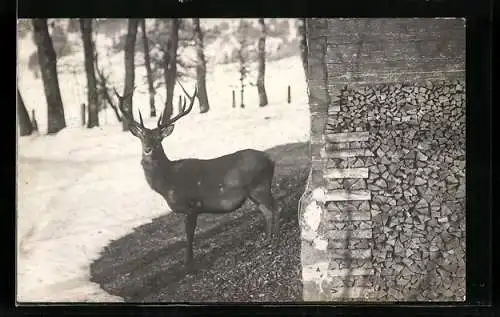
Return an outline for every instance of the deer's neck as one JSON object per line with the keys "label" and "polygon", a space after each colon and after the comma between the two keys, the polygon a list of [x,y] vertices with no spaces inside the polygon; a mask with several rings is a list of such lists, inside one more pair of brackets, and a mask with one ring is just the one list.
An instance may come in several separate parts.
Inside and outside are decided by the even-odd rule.
{"label": "deer's neck", "polygon": [[167,157],[162,147],[161,146],[155,149],[154,149],[151,155],[143,155],[141,163],[145,174],[146,179],[150,187],[154,190],[158,192],[168,187],[168,181],[172,163]]}

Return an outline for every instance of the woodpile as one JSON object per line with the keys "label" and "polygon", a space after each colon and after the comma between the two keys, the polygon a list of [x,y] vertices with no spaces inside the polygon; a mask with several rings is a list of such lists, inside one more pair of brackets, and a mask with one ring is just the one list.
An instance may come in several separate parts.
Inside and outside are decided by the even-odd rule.
{"label": "woodpile", "polygon": [[[388,84],[348,88],[342,92],[341,111],[329,114],[327,134],[360,131],[368,131],[370,140],[349,145],[348,149],[367,148],[374,156],[341,158],[328,157],[327,169],[368,168],[368,179],[357,178],[335,179],[327,181],[328,189],[333,190],[343,188],[371,190],[370,219],[366,218],[359,209],[353,216],[360,217],[356,227],[331,228],[331,247],[347,248],[334,240],[343,231],[349,231],[353,234],[362,234],[366,226],[373,229],[373,251],[371,255],[376,278],[374,284],[382,299],[393,300],[462,300],[465,294],[465,88],[463,81],[429,82],[418,84]],[[332,224],[343,226],[337,222],[342,216],[336,210],[337,206],[333,204],[328,206]],[[362,268],[365,254],[360,254],[360,258],[352,260],[349,264],[351,268]],[[340,150],[335,143],[327,144],[326,151]],[[365,245],[355,246],[354,249],[369,249],[369,244],[365,240]]]}

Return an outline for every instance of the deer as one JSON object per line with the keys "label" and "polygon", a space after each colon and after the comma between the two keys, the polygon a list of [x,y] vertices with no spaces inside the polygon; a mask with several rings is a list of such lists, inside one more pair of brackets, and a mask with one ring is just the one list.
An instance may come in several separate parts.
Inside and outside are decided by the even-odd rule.
{"label": "deer", "polygon": [[150,129],[145,126],[139,109],[139,122],[134,120],[133,115],[123,109],[124,100],[132,96],[134,89],[120,97],[115,88],[115,93],[119,101],[119,106],[124,118],[128,120],[130,133],[141,141],[142,149],[142,156],[141,163],[145,178],[150,188],[164,198],[172,212],[185,215],[184,221],[187,246],[185,252],[184,267],[188,273],[194,269],[193,250],[194,235],[199,214],[221,214],[235,212],[248,200],[252,201],[258,208],[265,219],[265,232],[267,243],[279,241],[279,215],[281,210],[271,192],[275,163],[267,153],[253,149],[243,149],[233,153],[210,159],[189,158],[177,160],[171,160],[166,156],[162,143],[163,139],[171,135],[174,129],[174,123],[189,113],[193,107],[197,93],[197,87],[195,87],[193,95],[189,94],[180,82],[178,82],[190,104],[186,106],[187,101],[185,97],[177,115],[171,118],[164,117],[163,113],[160,114],[156,128]]}

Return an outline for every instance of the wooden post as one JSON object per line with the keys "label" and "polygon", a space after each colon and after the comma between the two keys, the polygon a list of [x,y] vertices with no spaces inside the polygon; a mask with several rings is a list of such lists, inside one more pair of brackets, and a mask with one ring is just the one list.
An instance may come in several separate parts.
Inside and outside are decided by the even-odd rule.
{"label": "wooden post", "polygon": [[106,112],[107,108],[108,107],[105,107],[103,113],[104,111],[104,121],[106,125],[108,123],[107,118],[107,110]]}
{"label": "wooden post", "polygon": [[33,129],[34,131],[38,131],[38,126],[35,114],[35,111],[36,110],[32,109],[32,123]]}
{"label": "wooden post", "polygon": [[235,92],[233,88],[232,93],[232,108],[236,108]]}
{"label": "wooden post", "polygon": [[292,86],[288,85],[287,97],[287,101],[290,105],[291,101],[291,87]]}
{"label": "wooden post", "polygon": [[85,126],[86,120],[86,107],[85,103],[82,103],[81,106],[81,118],[82,126]]}
{"label": "wooden post", "polygon": [[181,113],[182,111],[182,97],[183,96],[179,95],[178,102],[178,113]]}

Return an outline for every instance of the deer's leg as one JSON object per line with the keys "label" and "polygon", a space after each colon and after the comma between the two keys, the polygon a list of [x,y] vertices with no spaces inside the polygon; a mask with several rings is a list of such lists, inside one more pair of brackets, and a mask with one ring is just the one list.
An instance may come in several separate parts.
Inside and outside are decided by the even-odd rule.
{"label": "deer's leg", "polygon": [[187,239],[187,246],[185,256],[185,265],[187,269],[192,269],[193,265],[193,248],[194,234],[196,226],[197,220],[197,214],[195,213],[188,213],[185,217],[185,227]]}
{"label": "deer's leg", "polygon": [[266,235],[269,240],[271,240],[273,231],[276,238],[280,237],[279,236],[279,219],[278,210],[275,206],[275,202],[272,196],[269,191],[264,190],[259,187],[250,193],[250,197],[253,202],[257,204],[260,210],[264,216],[266,220]]}
{"label": "deer's leg", "polygon": [[274,218],[272,210],[271,210],[266,206],[262,204],[257,205],[264,216],[266,221],[266,236],[268,240],[271,240],[272,236],[272,232],[273,222]]}

